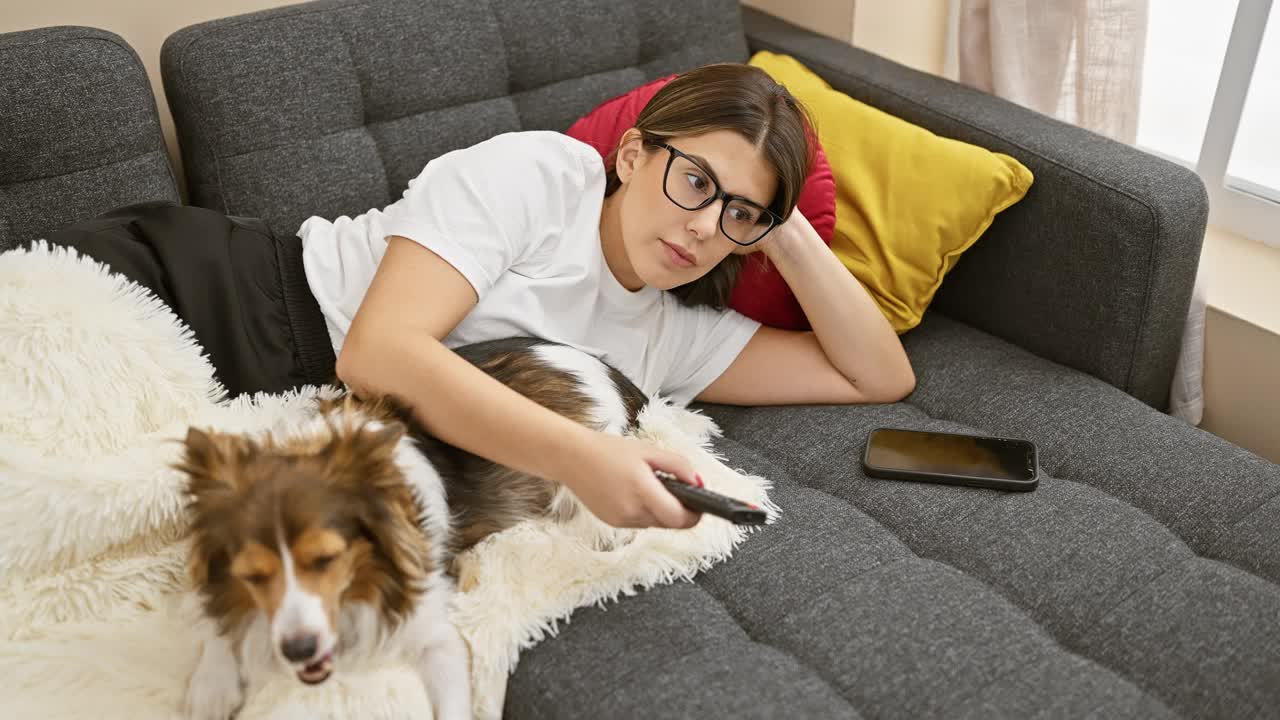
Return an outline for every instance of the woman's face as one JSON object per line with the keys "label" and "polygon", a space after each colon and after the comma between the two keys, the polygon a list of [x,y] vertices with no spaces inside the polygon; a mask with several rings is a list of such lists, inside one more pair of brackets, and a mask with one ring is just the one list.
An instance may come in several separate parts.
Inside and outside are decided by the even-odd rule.
{"label": "woman's face", "polygon": [[[616,165],[623,192],[620,214],[623,246],[633,271],[642,283],[662,289],[671,289],[702,277],[739,246],[722,232],[720,219],[725,200],[717,200],[694,212],[676,205],[663,190],[664,176],[672,152],[664,148],[641,147],[639,136],[628,140],[619,151]],[[717,130],[702,135],[670,138],[667,144],[688,156],[709,173],[726,193],[742,196],[764,207],[769,207],[777,186],[776,174],[762,152],[740,134],[729,130]],[[677,156],[666,179],[674,198],[686,187],[704,192],[712,187],[696,166]]]}

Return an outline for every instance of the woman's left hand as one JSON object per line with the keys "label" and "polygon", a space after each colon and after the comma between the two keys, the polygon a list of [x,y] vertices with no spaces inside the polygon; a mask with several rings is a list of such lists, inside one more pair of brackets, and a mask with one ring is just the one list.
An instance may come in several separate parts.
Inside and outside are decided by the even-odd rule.
{"label": "woman's left hand", "polygon": [[737,246],[732,252],[741,255],[747,255],[757,252],[767,252],[774,243],[787,241],[784,238],[807,233],[816,233],[807,219],[799,209],[795,208],[787,220],[771,230],[759,241],[748,246]]}
{"label": "woman's left hand", "polygon": [[[699,400],[724,404],[896,403],[914,390],[915,372],[893,327],[870,293],[823,240],[799,210],[753,245],[734,249],[739,254],[763,252],[791,290],[804,311],[812,330],[806,331],[761,327],[725,372],[698,396]],[[773,377],[775,382],[761,383],[760,377]]]}

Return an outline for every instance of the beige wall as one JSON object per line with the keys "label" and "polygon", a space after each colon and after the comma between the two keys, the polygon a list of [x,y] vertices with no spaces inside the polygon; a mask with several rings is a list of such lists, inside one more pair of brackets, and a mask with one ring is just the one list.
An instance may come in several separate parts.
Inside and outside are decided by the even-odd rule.
{"label": "beige wall", "polygon": [[5,9],[0,15],[0,33],[59,25],[85,25],[110,31],[120,35],[138,52],[151,79],[164,132],[175,168],[181,173],[181,164],[177,155],[172,121],[164,96],[159,67],[159,52],[165,38],[180,28],[203,21],[292,3],[275,0],[216,0],[212,2],[192,2],[185,0],[134,0],[124,3],[95,0],[5,0]]}
{"label": "beige wall", "polygon": [[806,2],[791,0],[743,0],[744,4],[752,6],[801,26],[889,58],[919,70],[936,74],[943,74],[947,45],[949,0],[822,0]]}
{"label": "beige wall", "polygon": [[1205,410],[1201,427],[1280,464],[1280,375],[1280,335],[1235,316],[1222,309],[1210,306],[1206,314],[1204,373]]}
{"label": "beige wall", "polygon": [[743,0],[743,4],[754,7],[805,28],[848,43],[853,35],[855,0],[826,0],[803,2],[792,0]]}
{"label": "beige wall", "polygon": [[922,71],[941,75],[944,69],[947,43],[949,0],[857,0],[853,36],[854,45]]}
{"label": "beige wall", "polygon": [[1204,375],[1205,409],[1201,427],[1280,464],[1280,301],[1280,291],[1276,291],[1276,278],[1280,278],[1280,250],[1212,227],[1207,233],[1201,267],[1206,276],[1206,299]]}

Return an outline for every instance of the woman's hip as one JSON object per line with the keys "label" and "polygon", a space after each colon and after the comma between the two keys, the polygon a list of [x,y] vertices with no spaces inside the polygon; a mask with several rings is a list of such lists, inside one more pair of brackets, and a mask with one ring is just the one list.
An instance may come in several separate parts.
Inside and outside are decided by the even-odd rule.
{"label": "woman's hip", "polygon": [[277,237],[259,220],[226,216],[215,211],[165,202],[128,206],[54,232],[45,239],[50,243],[69,247],[110,267],[112,271],[150,289],[186,323],[210,359],[219,380],[232,396],[260,391],[280,392],[304,385],[334,381],[334,355],[323,316],[307,284],[298,237]]}

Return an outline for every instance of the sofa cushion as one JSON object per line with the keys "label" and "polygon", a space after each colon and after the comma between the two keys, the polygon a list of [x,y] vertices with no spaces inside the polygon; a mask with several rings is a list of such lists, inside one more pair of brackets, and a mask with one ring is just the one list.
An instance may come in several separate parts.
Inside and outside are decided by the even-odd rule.
{"label": "sofa cushion", "polygon": [[184,28],[167,38],[162,49],[162,75],[181,143],[191,203],[233,214],[262,217],[275,233],[294,233],[306,217],[354,215],[392,203],[431,158],[504,132],[525,129],[561,130],[602,100],[650,79],[715,61],[746,61],[738,4],[732,0],[674,0],[623,4],[608,0],[558,0],[546,3],[394,0],[372,3],[355,0],[328,0],[221,19]]}
{"label": "sofa cushion", "polygon": [[[1280,701],[1280,549],[1273,540],[1280,507],[1280,467],[1150,408],[1096,379],[1045,361],[977,330],[934,314],[903,338],[921,381],[909,401],[890,405],[758,408],[701,405],[726,431],[717,447],[730,464],[770,478],[782,520],[747,540],[731,559],[688,584],[657,589],[613,607],[579,612],[555,641],[542,643],[523,655],[507,695],[510,717],[639,717],[647,710],[673,716],[715,716],[797,717],[1262,717]],[[868,431],[884,425],[1029,437],[1039,445],[1043,473],[1036,491],[1021,493],[866,478],[858,464]]]}
{"label": "sofa cushion", "polygon": [[63,26],[0,34],[0,251],[41,237],[55,229],[123,205],[154,200],[179,201],[179,193],[170,165],[152,91],[144,68],[136,52],[119,35],[88,27]]}

